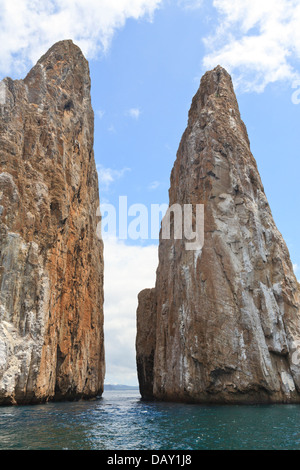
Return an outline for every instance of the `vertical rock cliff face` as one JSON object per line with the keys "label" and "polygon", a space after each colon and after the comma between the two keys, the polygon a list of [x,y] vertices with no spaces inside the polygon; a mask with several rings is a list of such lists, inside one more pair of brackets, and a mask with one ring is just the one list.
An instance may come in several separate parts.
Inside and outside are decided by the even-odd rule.
{"label": "vertical rock cliff face", "polygon": [[96,236],[97,219],[96,215],[99,204],[98,183],[93,151],[94,116],[91,104],[89,67],[79,48],[70,41],[63,41],[54,45],[38,62],[24,80],[5,79],[1,82],[0,123],[0,404],[40,402],[51,399],[72,399],[93,397],[102,393],[104,374],[103,315],[103,254],[102,243]]}
{"label": "vertical rock cliff face", "polygon": [[185,245],[186,240],[160,239],[156,288],[140,293],[137,317],[137,362],[141,393],[144,398],[149,399],[221,403],[282,402],[300,402],[300,321],[299,286],[294,274],[287,247],[275,225],[254,158],[251,153],[247,132],[240,115],[230,76],[223,68],[219,67],[203,75],[200,88],[193,100],[189,116],[188,126],[183,136],[171,176],[170,204],[203,204],[205,215],[205,236],[203,250],[187,251]]}

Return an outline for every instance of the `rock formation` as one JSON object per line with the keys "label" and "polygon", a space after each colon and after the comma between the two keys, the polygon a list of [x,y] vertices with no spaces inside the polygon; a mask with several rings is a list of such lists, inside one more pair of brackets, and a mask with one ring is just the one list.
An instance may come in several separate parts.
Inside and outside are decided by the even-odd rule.
{"label": "rock formation", "polygon": [[93,151],[94,116],[91,104],[89,67],[79,48],[70,41],[63,41],[54,45],[38,62],[24,80],[3,79],[0,86],[0,404],[19,404],[68,399],[89,398],[102,394],[104,375],[103,315],[103,244],[96,236],[97,219],[96,215],[99,204],[98,183]]}
{"label": "rock formation", "polygon": [[155,288],[140,293],[137,317],[137,363],[141,394],[144,399],[151,399],[190,402],[233,403],[300,402],[300,289],[294,274],[287,247],[274,222],[254,158],[251,153],[247,131],[241,118],[231,79],[227,72],[219,66],[203,76],[200,87],[193,100],[189,115],[188,126],[182,138],[172,173],[169,194],[170,204],[192,204],[195,212],[196,204],[203,204],[205,216],[203,249],[187,251],[184,239],[164,239],[160,233],[159,262]]}

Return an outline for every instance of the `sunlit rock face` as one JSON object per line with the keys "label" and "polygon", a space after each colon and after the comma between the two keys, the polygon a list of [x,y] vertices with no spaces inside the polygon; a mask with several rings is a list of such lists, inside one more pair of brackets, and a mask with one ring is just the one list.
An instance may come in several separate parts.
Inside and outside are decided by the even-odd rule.
{"label": "sunlit rock face", "polygon": [[287,247],[274,222],[255,161],[251,153],[247,131],[241,118],[230,75],[220,65],[203,76],[200,87],[193,100],[189,115],[188,126],[182,138],[172,173],[169,195],[170,204],[203,204],[205,216],[204,231],[204,244],[202,250],[187,251],[186,240],[163,239],[160,235],[159,260],[155,289],[145,290],[140,294],[137,318],[137,363],[141,394],[146,399],[212,403],[245,403],[300,402],[300,306],[299,285],[296,280]]}
{"label": "sunlit rock face", "polygon": [[14,404],[94,397],[102,393],[104,376],[103,313],[103,246],[96,234],[97,219],[96,215],[99,204],[98,183],[93,151],[94,115],[91,105],[89,65],[79,49],[70,41],[63,41],[54,45],[38,62],[24,80],[4,79],[0,85],[0,319],[0,404]]}

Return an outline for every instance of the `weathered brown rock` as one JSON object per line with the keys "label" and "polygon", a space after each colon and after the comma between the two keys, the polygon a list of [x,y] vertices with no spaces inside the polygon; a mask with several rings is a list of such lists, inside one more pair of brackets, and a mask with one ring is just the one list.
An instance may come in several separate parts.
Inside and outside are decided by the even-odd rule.
{"label": "weathered brown rock", "polygon": [[205,216],[205,238],[203,250],[186,251],[185,240],[165,240],[160,237],[159,260],[155,290],[143,292],[139,298],[137,344],[137,362],[141,393],[144,398],[192,402],[233,403],[274,402],[300,402],[300,369],[299,365],[300,327],[300,305],[299,286],[294,274],[287,247],[275,225],[254,158],[251,153],[247,132],[240,115],[230,76],[223,68],[219,67],[203,75],[200,88],[193,100],[189,116],[188,126],[182,138],[171,177],[170,204],[204,204]]}
{"label": "weathered brown rock", "polygon": [[0,375],[0,404],[41,402],[47,400],[73,399],[94,397],[102,393],[104,376],[103,314],[103,246],[96,234],[97,219],[96,214],[99,205],[98,182],[93,150],[94,115],[91,105],[89,67],[79,48],[70,41],[63,41],[54,45],[38,62],[24,80],[4,79],[1,84],[0,123]]}

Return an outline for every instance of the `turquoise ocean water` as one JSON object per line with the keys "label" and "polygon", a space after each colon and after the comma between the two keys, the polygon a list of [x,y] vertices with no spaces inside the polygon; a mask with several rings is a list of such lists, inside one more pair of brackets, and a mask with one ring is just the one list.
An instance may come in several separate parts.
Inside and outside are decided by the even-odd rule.
{"label": "turquoise ocean water", "polygon": [[138,391],[106,391],[101,399],[89,402],[53,403],[39,406],[9,407],[0,407],[0,449],[57,450],[63,449],[76,450],[192,450],[202,449],[209,450],[300,449],[300,405],[240,406],[209,406],[162,403],[148,403],[142,402]]}

